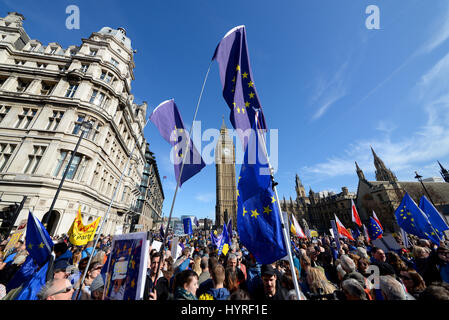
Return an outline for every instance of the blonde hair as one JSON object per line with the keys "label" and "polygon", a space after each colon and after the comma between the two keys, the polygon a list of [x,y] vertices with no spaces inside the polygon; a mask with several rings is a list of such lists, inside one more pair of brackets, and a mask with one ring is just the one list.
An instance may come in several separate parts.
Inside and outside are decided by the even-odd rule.
{"label": "blonde hair", "polygon": [[[336,287],[330,283],[326,277],[324,272],[323,269],[315,267],[310,267],[307,271],[307,281],[312,292],[316,294],[332,294],[335,290],[336,292]],[[323,290],[320,292],[319,288]]]}
{"label": "blonde hair", "polygon": [[199,277],[202,272],[200,265],[201,261],[201,257],[200,256],[196,256],[194,259],[193,271],[194,271]]}
{"label": "blonde hair", "polygon": [[415,259],[418,258],[425,258],[424,254],[428,254],[430,253],[428,249],[428,248],[418,246],[414,246],[413,249],[413,255]]}

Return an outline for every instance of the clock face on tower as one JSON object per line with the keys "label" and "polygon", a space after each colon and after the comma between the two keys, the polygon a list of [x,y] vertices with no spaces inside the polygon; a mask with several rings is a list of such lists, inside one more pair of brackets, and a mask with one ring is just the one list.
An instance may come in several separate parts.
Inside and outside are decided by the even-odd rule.
{"label": "clock face on tower", "polygon": [[223,149],[224,155],[228,156],[232,153],[231,152],[229,148],[225,148]]}

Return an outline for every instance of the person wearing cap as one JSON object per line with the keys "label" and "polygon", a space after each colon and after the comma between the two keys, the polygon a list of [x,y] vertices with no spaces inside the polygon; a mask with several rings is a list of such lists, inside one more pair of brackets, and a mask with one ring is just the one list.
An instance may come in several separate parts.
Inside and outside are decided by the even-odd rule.
{"label": "person wearing cap", "polygon": [[68,278],[69,275],[66,270],[70,266],[67,260],[58,260],[60,261],[55,261],[53,268],[53,279],[64,279]]}
{"label": "person wearing cap", "polygon": [[90,286],[91,295],[91,299],[94,300],[103,300],[104,284],[103,274],[99,274],[92,282]]}
{"label": "person wearing cap", "polygon": [[262,265],[261,272],[262,283],[262,287],[259,287],[256,291],[254,296],[254,300],[268,301],[271,300],[287,300],[287,292],[285,288],[281,287],[276,271],[270,263],[266,265]]}

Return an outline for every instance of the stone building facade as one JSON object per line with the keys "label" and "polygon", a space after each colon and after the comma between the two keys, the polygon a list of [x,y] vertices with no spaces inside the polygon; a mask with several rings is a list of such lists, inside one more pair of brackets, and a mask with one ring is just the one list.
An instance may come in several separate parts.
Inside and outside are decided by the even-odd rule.
{"label": "stone building facade", "polygon": [[[66,234],[80,205],[84,224],[86,224],[105,214],[126,163],[130,157],[133,146],[137,145],[102,232],[110,235],[123,227],[126,215],[135,204],[140,193],[140,183],[145,164],[146,141],[143,134],[147,105],[134,103],[134,97],[131,91],[131,83],[134,79],[133,71],[135,67],[131,42],[123,28],[115,29],[105,27],[82,40],[81,45],[62,48],[56,41],[45,46],[37,40],[30,39],[23,27],[24,16],[13,12],[0,19],[0,193],[2,201],[20,201],[23,195],[27,195],[28,199],[16,222],[26,218],[29,209],[42,221],[45,213],[50,214],[47,227],[51,234]],[[47,213],[64,171],[81,133],[81,122],[89,120],[93,125],[81,142],[52,213]]]}

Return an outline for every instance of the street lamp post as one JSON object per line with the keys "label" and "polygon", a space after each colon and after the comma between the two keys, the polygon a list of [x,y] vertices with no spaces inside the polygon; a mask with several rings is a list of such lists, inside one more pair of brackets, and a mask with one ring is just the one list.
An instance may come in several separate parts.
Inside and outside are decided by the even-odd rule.
{"label": "street lamp post", "polygon": [[71,165],[79,146],[84,135],[91,130],[93,126],[91,122],[89,121],[83,121],[81,124],[81,133],[77,143],[74,150],[73,151],[68,164],[65,169],[59,185],[49,210],[45,216],[42,222],[45,227],[47,227],[47,224],[57,199],[60,191],[67,175]]}
{"label": "street lamp post", "polygon": [[415,179],[418,179],[420,182],[423,188],[429,199],[435,208],[435,205],[426,188],[424,184],[423,185],[422,176],[417,173],[417,171],[415,171],[416,177],[415,175]]}

